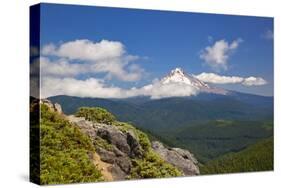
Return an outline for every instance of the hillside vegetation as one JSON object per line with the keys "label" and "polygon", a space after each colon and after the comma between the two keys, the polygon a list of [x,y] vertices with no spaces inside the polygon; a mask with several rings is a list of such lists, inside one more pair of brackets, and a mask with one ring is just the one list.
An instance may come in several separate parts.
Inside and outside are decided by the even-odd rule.
{"label": "hillside vegetation", "polygon": [[41,162],[40,167],[41,175],[40,173],[41,184],[59,184],[83,182],[94,182],[103,180],[100,172],[92,162],[89,155],[95,152],[92,144],[90,138],[80,132],[79,128],[76,127],[71,124],[60,115],[56,113],[51,111],[46,105],[41,105],[41,120],[40,125],[41,137],[40,139],[41,143],[40,152]]}
{"label": "hillside vegetation", "polygon": [[264,171],[273,170],[273,137],[266,139],[248,147],[240,152],[227,154],[219,158],[209,162],[205,165],[200,168],[201,174],[211,174],[230,173],[243,172]]}
{"label": "hillside vegetation", "polygon": [[[65,115],[58,113],[50,109],[49,105],[40,104],[41,113],[40,128],[40,184],[64,184],[68,183],[106,181],[100,169],[96,164],[93,157],[94,153],[100,154],[96,150],[106,152],[100,155],[102,161],[106,158],[113,161],[113,166],[122,164],[122,166],[130,164],[133,165],[129,168],[128,175],[123,178],[127,179],[154,178],[181,176],[183,175],[182,171],[165,161],[152,149],[150,140],[147,135],[130,124],[117,121],[115,117],[105,109],[99,108],[81,108],[77,111],[76,116],[82,117],[94,123],[100,123],[103,128],[88,127],[87,130],[91,129],[94,131],[110,131],[117,130],[121,131],[123,136],[129,135],[135,135],[137,139],[137,143],[130,143],[131,144],[138,144],[141,146],[132,149],[139,149],[139,156],[131,155],[133,151],[129,151],[130,155],[118,150],[119,143],[111,143],[109,140],[97,135],[92,138],[87,134],[76,124],[69,121]],[[110,157],[117,150],[118,156]],[[120,162],[115,164],[116,160]],[[129,141],[134,142],[134,140]]]}
{"label": "hillside vegetation", "polygon": [[171,143],[180,147],[189,149],[196,154],[197,158],[203,163],[207,162],[223,155],[230,152],[236,152],[244,149],[248,146],[253,144],[261,140],[273,136],[273,123],[271,120],[265,121],[235,120],[228,120],[220,119],[218,120],[214,120],[198,122],[191,124],[193,125],[179,127],[178,129],[172,130],[168,132],[161,132],[162,137],[163,137]]}

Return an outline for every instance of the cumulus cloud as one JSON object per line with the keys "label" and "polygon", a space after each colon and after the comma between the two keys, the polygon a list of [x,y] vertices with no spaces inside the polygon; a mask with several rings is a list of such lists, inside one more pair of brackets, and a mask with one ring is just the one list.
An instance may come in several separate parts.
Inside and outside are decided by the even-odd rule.
{"label": "cumulus cloud", "polygon": [[221,84],[228,84],[233,83],[231,84],[237,83],[241,83],[244,79],[242,77],[234,76],[223,76],[213,73],[206,73],[204,72],[198,75],[195,75],[198,79],[204,82],[210,83]]}
{"label": "cumulus cloud", "polygon": [[202,81],[207,83],[220,84],[241,84],[245,86],[256,86],[263,85],[267,84],[266,80],[260,77],[252,77],[254,76],[243,78],[245,77],[233,76],[224,76],[213,73],[206,73],[204,72],[198,75],[193,75],[197,78]]}
{"label": "cumulus cloud", "polygon": [[172,83],[164,84],[159,81],[155,81],[153,84],[147,85],[139,89],[134,89],[131,91],[135,91],[134,94],[139,95],[149,96],[153,99],[156,99],[170,97],[178,97],[195,95],[199,92],[198,89],[190,85],[188,85],[181,83]]}
{"label": "cumulus cloud", "polygon": [[[42,65],[45,66],[42,70],[45,70],[45,74],[50,74],[58,76],[72,76],[81,74],[90,73],[105,73],[107,79],[111,79],[116,78],[123,81],[135,81],[141,79],[142,75],[144,71],[141,67],[133,63],[135,61],[140,57],[131,55],[126,52],[125,47],[122,43],[117,41],[113,41],[103,40],[99,42],[95,42],[88,40],[84,39],[82,40],[78,40],[66,42],[59,45],[51,44],[44,45],[41,52],[42,58]],[[49,61],[50,57],[55,57],[55,60]]]}
{"label": "cumulus cloud", "polygon": [[38,63],[40,62],[41,71],[41,75],[46,76],[44,75],[51,76],[57,76],[61,77],[70,76],[75,76],[81,74],[86,73],[90,71],[89,67],[91,67],[87,64],[72,64],[68,61],[65,59],[50,60],[49,58],[45,57],[40,57]]}
{"label": "cumulus cloud", "polygon": [[122,56],[125,52],[125,50],[124,46],[121,42],[115,41],[101,40],[103,41],[98,42],[94,42],[89,40],[83,39],[79,40],[71,41],[63,43],[58,46],[57,46],[53,44],[49,44],[45,46],[43,46],[42,53],[44,55],[53,55],[61,57],[65,57],[74,60],[74,59],[79,60],[98,61],[106,59],[114,58]]}
{"label": "cumulus cloud", "polygon": [[248,77],[247,79],[246,77],[242,83],[243,85],[248,86],[258,86],[267,84],[267,81],[260,77]]}
{"label": "cumulus cloud", "polygon": [[172,83],[168,84],[163,84],[157,80],[151,84],[138,88],[123,89],[118,87],[111,86],[107,86],[104,81],[99,79],[91,78],[84,80],[80,80],[73,78],[60,78],[48,77],[44,77],[41,81],[42,86],[41,91],[41,96],[46,97],[58,95],[66,95],[84,97],[90,97],[113,98],[124,98],[138,96],[148,96],[153,99],[166,98],[164,97],[187,96],[195,95],[199,92],[197,89],[191,86],[183,84]]}
{"label": "cumulus cloud", "polygon": [[203,50],[202,50],[200,54],[200,58],[204,60],[207,64],[215,70],[218,71],[222,69],[223,70],[227,70],[228,66],[228,60],[230,56],[230,55],[234,50],[238,48],[239,45],[242,41],[242,39],[238,39],[236,40],[235,40],[230,43],[224,40],[220,40],[215,42],[213,45],[214,46],[208,46]]}
{"label": "cumulus cloud", "polygon": [[93,78],[88,79],[84,80],[80,80],[73,78],[63,78],[47,77],[43,77],[41,81],[41,93],[42,97],[46,97],[58,95],[68,95],[72,96],[89,97],[97,97],[108,98],[116,96],[116,98],[120,98],[122,92],[120,88],[114,87],[105,87],[104,83],[100,80]]}

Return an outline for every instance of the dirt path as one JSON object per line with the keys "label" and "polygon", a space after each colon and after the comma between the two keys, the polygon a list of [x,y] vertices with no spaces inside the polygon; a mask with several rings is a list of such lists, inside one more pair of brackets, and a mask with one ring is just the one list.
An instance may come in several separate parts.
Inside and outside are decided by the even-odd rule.
{"label": "dirt path", "polygon": [[112,174],[108,171],[108,167],[111,167],[111,164],[103,162],[102,160],[101,162],[100,156],[96,153],[94,153],[93,157],[93,161],[95,165],[99,168],[102,174],[106,181],[112,181],[114,180]]}

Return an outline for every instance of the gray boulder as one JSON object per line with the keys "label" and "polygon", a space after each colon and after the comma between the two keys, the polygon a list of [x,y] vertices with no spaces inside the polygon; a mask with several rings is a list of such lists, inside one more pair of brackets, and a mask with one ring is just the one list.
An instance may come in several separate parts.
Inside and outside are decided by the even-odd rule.
{"label": "gray boulder", "polygon": [[143,155],[143,150],[140,144],[139,143],[138,139],[134,133],[133,131],[128,131],[126,137],[127,135],[127,142],[130,147],[130,157],[134,158],[138,157],[136,158],[141,158]]}
{"label": "gray boulder", "polygon": [[128,174],[127,174],[116,164],[114,164],[108,168],[108,170],[112,175],[114,180],[123,180],[127,178]]}
{"label": "gray boulder", "polygon": [[152,146],[153,150],[157,153],[167,162],[173,165],[179,169],[183,172],[185,176],[189,176],[196,175],[200,174],[199,169],[197,165],[197,161],[195,160],[193,156],[189,151],[181,149],[180,150],[177,148],[167,148],[161,143],[157,141],[153,141],[155,142],[152,142]]}
{"label": "gray boulder", "polygon": [[123,152],[123,153],[130,154],[130,147],[127,142],[127,137],[120,131],[116,128],[112,126],[105,126],[107,127],[99,128],[97,131],[97,136],[98,136],[107,141],[111,144],[116,146],[119,150]]}

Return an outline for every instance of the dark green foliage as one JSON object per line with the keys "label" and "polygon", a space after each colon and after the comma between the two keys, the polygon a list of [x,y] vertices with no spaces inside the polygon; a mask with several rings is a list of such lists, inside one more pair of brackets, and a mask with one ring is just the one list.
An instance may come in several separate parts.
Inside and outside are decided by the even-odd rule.
{"label": "dark green foliage", "polygon": [[152,100],[145,98],[143,100],[137,99],[119,99],[121,100],[113,99],[84,98],[65,96],[57,96],[49,98],[52,101],[61,104],[66,114],[71,114],[76,112],[79,107],[86,106],[91,107],[95,106],[104,108],[115,115],[121,121],[132,122],[142,128],[157,130],[159,128],[177,127],[192,121],[218,119],[225,119],[236,120],[241,119],[245,120],[262,119],[272,117],[273,107],[273,102],[272,97],[266,97],[250,95],[245,98],[244,95],[233,96],[215,95],[208,94],[204,95],[200,95],[193,97],[166,98],[164,99]]}
{"label": "dark green foliage", "polygon": [[75,115],[78,117],[85,117],[86,119],[87,120],[100,123],[111,124],[116,120],[114,116],[106,110],[102,108],[96,107],[83,107],[79,108]]}
{"label": "dark green foliage", "polygon": [[205,165],[200,168],[201,174],[209,174],[228,173],[243,172],[260,171],[264,171],[273,170],[273,137],[266,139],[248,147],[240,152],[227,154],[219,158],[209,162]]}
{"label": "dark green foliage", "polygon": [[101,181],[103,180],[100,172],[93,163],[91,157],[94,151],[90,138],[80,132],[78,128],[72,125],[67,121],[60,115],[56,113],[50,111],[47,106],[41,104],[40,139],[41,144],[40,151],[40,157],[41,163],[40,168],[41,172],[40,176],[41,184],[59,184],[66,183],[89,182]]}
{"label": "dark green foliage", "polygon": [[230,152],[236,152],[241,150],[252,144],[253,144],[262,139],[267,138],[273,135],[273,126],[272,121],[242,121],[220,120],[214,120],[210,121],[202,121],[201,123],[197,123],[166,132],[161,132],[161,135],[166,139],[167,139],[175,145],[184,148],[186,148],[192,151],[200,162],[204,163],[208,161]]}

